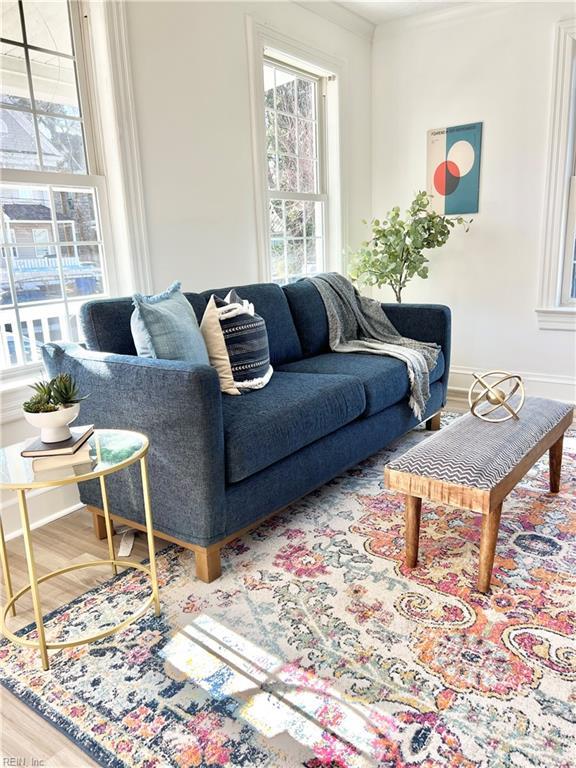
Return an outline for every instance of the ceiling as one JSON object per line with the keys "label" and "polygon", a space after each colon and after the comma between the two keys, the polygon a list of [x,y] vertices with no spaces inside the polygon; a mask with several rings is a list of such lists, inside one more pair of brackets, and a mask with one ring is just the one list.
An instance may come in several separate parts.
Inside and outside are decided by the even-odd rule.
{"label": "ceiling", "polygon": [[435,11],[442,10],[466,4],[458,0],[421,0],[417,2],[401,2],[376,0],[370,1],[355,0],[337,3],[355,14],[376,25],[388,22],[395,19]]}

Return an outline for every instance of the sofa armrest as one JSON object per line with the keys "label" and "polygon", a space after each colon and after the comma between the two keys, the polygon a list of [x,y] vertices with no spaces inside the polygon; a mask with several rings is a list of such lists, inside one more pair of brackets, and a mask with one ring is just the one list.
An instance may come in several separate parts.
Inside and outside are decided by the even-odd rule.
{"label": "sofa armrest", "polygon": [[405,304],[387,303],[381,305],[388,317],[400,334],[406,337],[427,342],[434,342],[440,345],[444,356],[445,368],[441,381],[447,387],[450,364],[451,348],[451,311],[449,307],[443,305],[421,304]]}
{"label": "sofa armrest", "polygon": [[[81,403],[81,423],[94,423],[97,428],[133,429],[142,432],[150,438],[149,463],[154,527],[179,539],[204,545],[223,536],[226,526],[224,455],[224,438],[221,396],[217,372],[211,366],[90,351],[78,345],[47,344],[43,348],[44,362],[50,376],[66,371],[74,376],[81,392],[90,396]],[[112,513],[142,522],[144,518],[139,473],[129,469],[110,476],[107,481]],[[96,483],[84,483],[80,487],[82,501],[100,507],[95,497]]]}

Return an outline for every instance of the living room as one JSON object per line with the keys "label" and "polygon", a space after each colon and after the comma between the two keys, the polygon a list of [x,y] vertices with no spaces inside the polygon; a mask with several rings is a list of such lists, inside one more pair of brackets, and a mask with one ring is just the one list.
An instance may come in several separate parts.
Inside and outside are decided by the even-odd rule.
{"label": "living room", "polygon": [[6,765],[89,766],[526,766],[565,768],[574,764],[576,472],[572,408],[576,399],[576,9],[571,2],[259,2],[2,0],[2,133],[1,482],[2,632],[0,643],[0,753]]}

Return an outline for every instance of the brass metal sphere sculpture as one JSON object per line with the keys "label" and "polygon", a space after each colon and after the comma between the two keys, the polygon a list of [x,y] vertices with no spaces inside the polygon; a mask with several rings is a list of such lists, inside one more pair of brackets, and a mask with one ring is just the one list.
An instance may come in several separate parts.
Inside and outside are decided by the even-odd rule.
{"label": "brass metal sphere sculpture", "polygon": [[[503,371],[488,371],[481,375],[473,373],[474,381],[469,390],[468,397],[471,413],[481,419],[490,422],[497,423],[505,421],[511,418],[518,420],[518,413],[524,404],[525,396],[524,386],[520,376]],[[502,408],[505,412],[503,416],[490,418],[491,414]],[[518,392],[518,397],[512,399]]]}

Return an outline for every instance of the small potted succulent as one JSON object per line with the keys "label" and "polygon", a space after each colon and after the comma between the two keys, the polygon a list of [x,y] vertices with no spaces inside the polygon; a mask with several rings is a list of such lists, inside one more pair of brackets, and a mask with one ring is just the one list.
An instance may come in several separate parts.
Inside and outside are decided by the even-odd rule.
{"label": "small potted succulent", "polygon": [[23,404],[24,416],[29,423],[40,430],[40,439],[45,443],[54,443],[64,441],[71,437],[69,426],[78,416],[80,408],[80,402],[88,396],[80,396],[74,377],[67,373],[63,373],[48,381],[40,381],[30,386],[36,392],[30,399]]}

